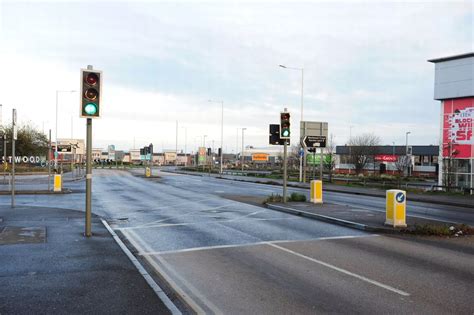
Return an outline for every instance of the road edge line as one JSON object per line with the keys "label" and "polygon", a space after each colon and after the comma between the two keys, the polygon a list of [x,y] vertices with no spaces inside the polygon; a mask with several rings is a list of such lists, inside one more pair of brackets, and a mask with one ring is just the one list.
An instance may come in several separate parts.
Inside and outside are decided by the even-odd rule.
{"label": "road edge line", "polygon": [[176,306],[169,298],[162,289],[153,279],[151,276],[145,269],[134,255],[130,251],[110,226],[105,220],[101,218],[102,223],[122,250],[141,274],[147,283],[159,298],[173,315],[181,315],[182,313]]}

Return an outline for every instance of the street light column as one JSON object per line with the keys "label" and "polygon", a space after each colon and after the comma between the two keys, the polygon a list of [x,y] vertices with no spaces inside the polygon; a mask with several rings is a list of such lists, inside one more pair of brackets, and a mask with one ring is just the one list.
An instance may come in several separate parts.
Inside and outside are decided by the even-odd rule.
{"label": "street light column", "polygon": [[246,129],[247,128],[242,128],[242,144],[241,161],[241,169],[243,173],[244,170],[244,132]]}
{"label": "street light column", "polygon": [[[406,146],[405,155],[406,162],[408,165],[408,135],[412,133],[409,131],[407,132],[406,133]],[[410,166],[408,166],[407,173],[408,177],[410,174]]]}
{"label": "street light column", "polygon": [[[286,67],[288,66],[282,65],[278,65],[282,68],[293,70],[300,70],[301,72],[301,117],[300,124],[303,120],[303,103],[304,75],[304,68]],[[299,182],[306,181],[306,157],[304,160],[304,178],[303,175],[303,156],[300,155],[300,159],[299,178]],[[302,136],[300,132],[300,134],[300,141],[301,143],[301,138]],[[301,146],[301,144],[300,142],[300,146]]]}
{"label": "street light column", "polygon": [[224,103],[225,102],[221,101],[221,137],[221,147],[220,164],[220,174],[224,173],[223,172],[223,153],[224,155],[223,148],[223,128],[224,110]]}

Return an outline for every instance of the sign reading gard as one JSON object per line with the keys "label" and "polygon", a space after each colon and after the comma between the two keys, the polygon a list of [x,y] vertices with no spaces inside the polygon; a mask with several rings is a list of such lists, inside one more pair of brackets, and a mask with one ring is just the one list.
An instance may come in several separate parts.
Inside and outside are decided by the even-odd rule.
{"label": "sign reading gard", "polygon": [[268,162],[269,158],[269,154],[265,153],[256,153],[252,154],[252,161],[263,162]]}

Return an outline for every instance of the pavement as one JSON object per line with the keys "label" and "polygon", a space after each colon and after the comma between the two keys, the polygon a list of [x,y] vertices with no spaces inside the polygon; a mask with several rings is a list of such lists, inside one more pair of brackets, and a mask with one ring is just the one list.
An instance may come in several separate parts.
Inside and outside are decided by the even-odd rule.
{"label": "pavement", "polygon": [[[474,195],[457,195],[459,196],[445,195],[419,194],[420,193],[407,192],[407,199],[414,201],[440,204],[461,207],[474,208]],[[343,185],[324,183],[323,191],[344,193],[360,195],[385,198],[385,190],[376,188],[354,187]],[[282,185],[283,181],[280,179],[273,179],[249,176],[227,175],[213,174],[194,172],[166,169],[166,172],[175,172],[190,175],[205,176],[237,181],[252,182],[267,184],[271,184]],[[309,189],[309,183],[288,182],[288,187],[293,187]]]}
{"label": "pavement", "polygon": [[21,206],[13,209],[7,206],[0,206],[0,251],[0,314],[29,314],[33,313],[50,314],[82,314],[86,313],[103,314],[115,313],[120,314],[170,314],[169,309],[157,295],[114,239],[98,217],[93,215],[92,223],[93,237],[87,238],[83,237],[84,225],[84,212],[65,209],[28,206]]}

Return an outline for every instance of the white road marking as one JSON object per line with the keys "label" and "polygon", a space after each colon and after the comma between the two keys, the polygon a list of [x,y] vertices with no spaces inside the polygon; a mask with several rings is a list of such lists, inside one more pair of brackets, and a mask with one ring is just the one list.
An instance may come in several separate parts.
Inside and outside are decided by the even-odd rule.
{"label": "white road marking", "polygon": [[299,257],[313,262],[324,266],[337,271],[374,285],[385,289],[403,296],[410,296],[410,294],[404,291],[395,288],[390,286],[368,278],[358,274],[349,271],[330,264],[313,258],[296,252],[286,248],[282,247],[268,241],[268,245]]}
{"label": "white road marking", "polygon": [[265,241],[252,243],[238,244],[218,245],[210,246],[198,247],[176,250],[165,251],[145,252],[139,252],[138,255],[145,256],[154,255],[175,254],[189,252],[208,250],[227,248],[245,247],[261,245],[290,243],[305,241],[318,241],[322,240],[345,239],[357,238],[378,236],[380,235],[376,234],[370,234],[368,235],[356,235],[342,236],[324,237],[308,239],[300,240],[287,240]]}
{"label": "white road marking", "polygon": [[204,224],[215,224],[229,222],[235,222],[240,221],[245,222],[266,221],[289,220],[297,220],[302,218],[296,217],[293,218],[290,217],[286,218],[252,218],[248,220],[242,220],[241,218],[226,220],[221,220],[215,221],[217,220],[197,222],[174,223],[168,223],[153,225],[149,225],[143,226],[143,225],[128,227],[119,227],[113,229],[115,230],[136,230],[154,228],[170,227],[179,226],[184,226]]}
{"label": "white road marking", "polygon": [[[173,289],[197,314],[207,314],[172,278],[154,259],[158,261],[177,279],[195,296],[209,309],[216,314],[222,314],[222,312],[212,303],[203,296],[201,295],[199,291],[179,275],[177,273],[165,260],[159,257],[145,256],[144,257],[148,262],[167,282]],[[139,251],[152,249],[133,231],[124,231],[127,238],[134,247]]]}

